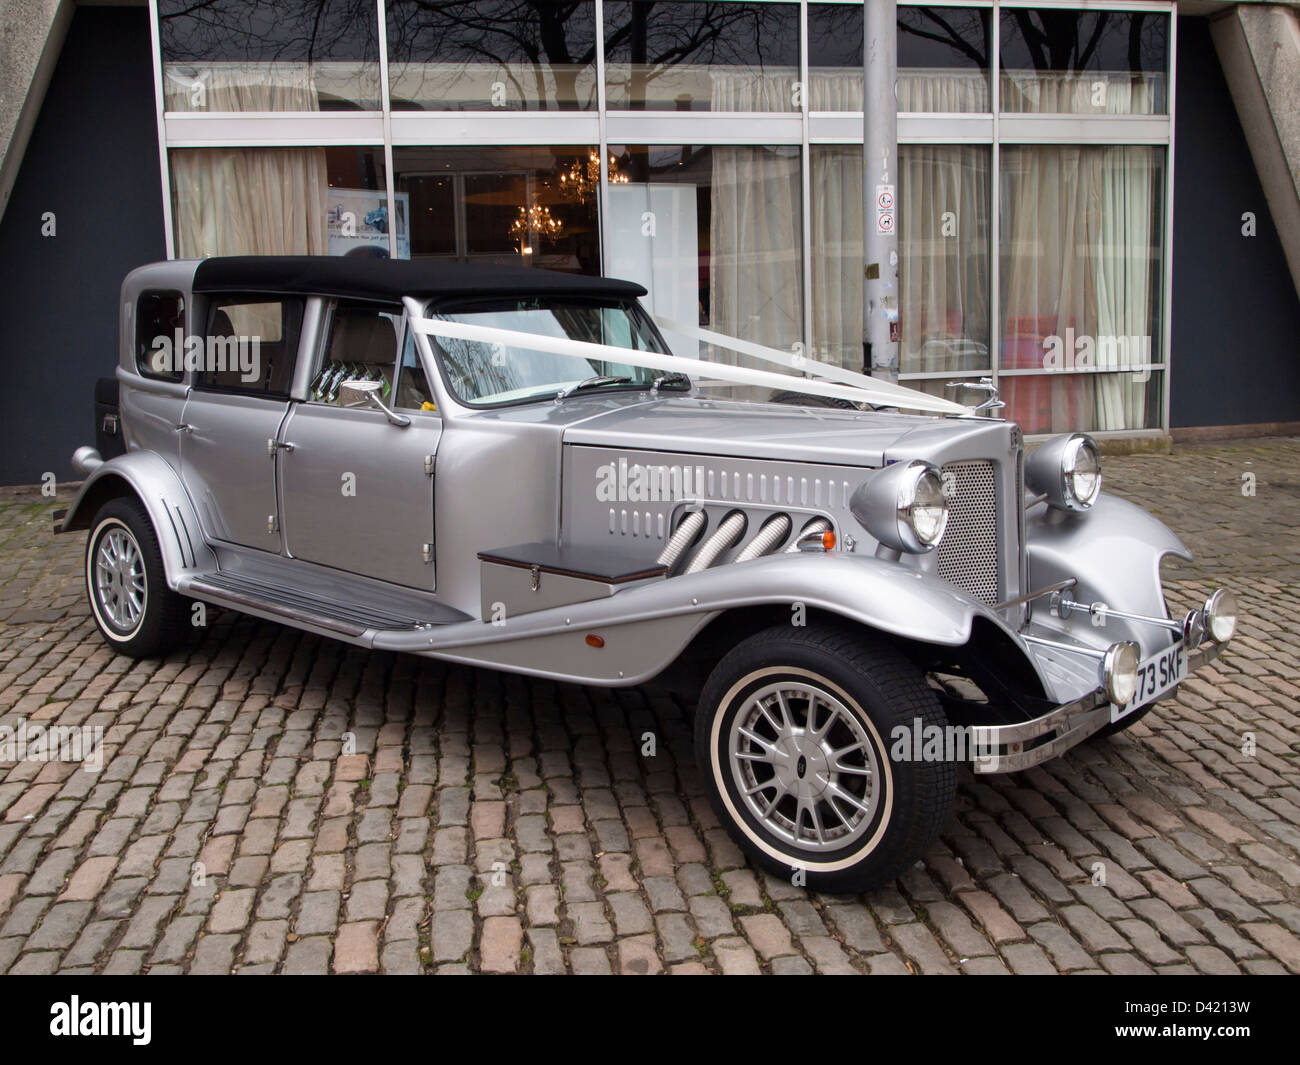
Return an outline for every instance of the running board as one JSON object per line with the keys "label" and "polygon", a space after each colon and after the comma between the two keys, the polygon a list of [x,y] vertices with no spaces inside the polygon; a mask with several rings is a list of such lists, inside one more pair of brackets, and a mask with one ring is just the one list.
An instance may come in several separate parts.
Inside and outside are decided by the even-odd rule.
{"label": "running board", "polygon": [[417,616],[408,612],[342,603],[337,599],[323,599],[295,589],[229,573],[217,572],[181,579],[178,589],[182,594],[216,605],[333,634],[359,641],[369,633],[384,631],[408,631],[465,620],[468,616],[444,606],[431,603],[428,616]]}

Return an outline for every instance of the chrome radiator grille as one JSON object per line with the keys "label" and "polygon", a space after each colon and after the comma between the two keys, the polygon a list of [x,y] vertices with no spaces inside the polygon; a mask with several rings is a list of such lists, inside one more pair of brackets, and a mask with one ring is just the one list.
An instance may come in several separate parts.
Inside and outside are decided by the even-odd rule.
{"label": "chrome radiator grille", "polygon": [[984,602],[992,604],[999,601],[998,493],[995,467],[990,461],[977,460],[947,463],[941,469],[948,495],[949,517],[947,528],[936,551],[939,576]]}

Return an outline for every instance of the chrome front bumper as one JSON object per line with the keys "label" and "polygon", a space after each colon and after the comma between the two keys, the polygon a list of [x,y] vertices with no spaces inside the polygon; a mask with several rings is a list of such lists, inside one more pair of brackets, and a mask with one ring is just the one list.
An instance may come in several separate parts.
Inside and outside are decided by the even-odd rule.
{"label": "chrome front bumper", "polygon": [[[1099,688],[1087,695],[1030,721],[1010,725],[970,726],[969,733],[972,767],[977,774],[1014,772],[1033,767],[1058,756],[1093,735],[1111,721],[1110,704],[1103,689]],[[1188,676],[1218,656],[1223,645],[1207,641],[1188,653]],[[1160,697],[1169,698],[1176,692],[1176,688]]]}

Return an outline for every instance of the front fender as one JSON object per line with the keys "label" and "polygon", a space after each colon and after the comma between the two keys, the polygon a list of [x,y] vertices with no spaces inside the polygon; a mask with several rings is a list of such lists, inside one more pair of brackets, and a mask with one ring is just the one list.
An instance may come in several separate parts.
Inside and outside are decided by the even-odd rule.
{"label": "front fender", "polygon": [[[1082,605],[1099,601],[1113,609],[1162,618],[1168,617],[1160,574],[1161,562],[1168,554],[1190,561],[1193,556],[1175,533],[1144,509],[1115,495],[1103,494],[1088,511],[1065,513],[1038,503],[1026,516],[1026,545],[1030,589],[1043,588],[1072,577],[1079,582],[1071,594]],[[1106,643],[1124,639],[1136,640],[1145,650],[1154,649],[1164,630],[1152,626],[1108,618],[1103,629]],[[1092,618],[1076,612],[1063,622],[1051,618],[1052,626],[1077,635],[1088,644],[1099,642]],[[1035,621],[1045,620],[1045,600],[1035,612]]]}
{"label": "front fender", "polygon": [[203,538],[195,509],[175,470],[155,452],[133,451],[104,462],[89,474],[56,531],[61,533],[89,529],[99,507],[111,497],[133,494],[146,509],[156,533],[169,586],[175,590],[181,577],[216,569],[216,559]]}
{"label": "front fender", "polygon": [[[723,612],[746,607],[801,604],[907,640],[953,647],[969,643],[975,617],[984,617],[1015,641],[1014,635],[994,612],[944,581],[871,556],[779,554],[625,587],[609,597],[515,616],[500,626],[476,620],[428,630],[377,634],[374,646],[588,683],[633,684],[651,678],[668,666],[703,626]],[[605,650],[596,653],[585,641],[586,633],[600,632]]]}

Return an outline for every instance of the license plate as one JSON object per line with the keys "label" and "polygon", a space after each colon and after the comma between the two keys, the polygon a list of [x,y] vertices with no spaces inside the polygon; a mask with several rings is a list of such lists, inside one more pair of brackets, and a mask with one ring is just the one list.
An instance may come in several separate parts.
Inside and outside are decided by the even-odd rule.
{"label": "license plate", "polygon": [[1187,674],[1187,658],[1183,643],[1179,642],[1147,659],[1138,668],[1136,696],[1124,707],[1111,706],[1111,722],[1118,721],[1132,712],[1152,702],[1184,680]]}

